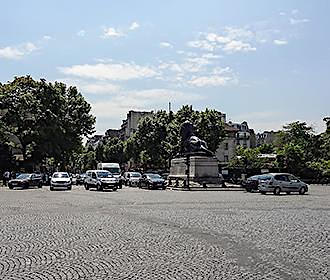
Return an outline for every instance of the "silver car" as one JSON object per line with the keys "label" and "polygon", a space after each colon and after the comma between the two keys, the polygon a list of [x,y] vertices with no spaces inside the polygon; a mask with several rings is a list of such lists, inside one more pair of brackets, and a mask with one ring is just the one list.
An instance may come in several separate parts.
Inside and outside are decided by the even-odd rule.
{"label": "silver car", "polygon": [[286,173],[272,173],[268,174],[264,174],[268,176],[268,180],[262,181],[259,185],[259,189],[260,193],[264,194],[268,192],[272,192],[276,195],[278,195],[282,192],[287,192],[285,193],[290,194],[292,192],[297,192],[302,195],[308,192],[308,185],[297,178],[294,175]]}

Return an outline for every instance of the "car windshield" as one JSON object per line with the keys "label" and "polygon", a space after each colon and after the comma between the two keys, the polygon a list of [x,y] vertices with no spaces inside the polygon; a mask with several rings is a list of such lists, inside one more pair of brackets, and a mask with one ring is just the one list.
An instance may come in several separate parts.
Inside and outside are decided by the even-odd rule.
{"label": "car windshield", "polygon": [[21,174],[16,178],[19,179],[29,179],[31,176],[31,174]]}
{"label": "car windshield", "polygon": [[113,177],[111,173],[107,171],[99,171],[101,172],[97,172],[97,176],[100,178],[106,178]]}
{"label": "car windshield", "polygon": [[66,173],[54,173],[53,176],[53,178],[69,178],[69,175]]}
{"label": "car windshield", "polygon": [[116,167],[104,167],[103,169],[108,171],[113,174],[120,174],[120,169]]}
{"label": "car windshield", "polygon": [[147,176],[152,179],[161,179],[161,176],[157,174],[148,174]]}
{"label": "car windshield", "polygon": [[141,177],[141,174],[139,173],[131,173],[131,175],[129,176],[134,177]]}

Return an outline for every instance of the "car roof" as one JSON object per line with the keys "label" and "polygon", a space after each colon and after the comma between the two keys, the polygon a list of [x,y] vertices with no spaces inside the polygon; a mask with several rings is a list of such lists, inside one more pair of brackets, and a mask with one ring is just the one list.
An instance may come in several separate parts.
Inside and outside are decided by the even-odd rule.
{"label": "car roof", "polygon": [[110,171],[106,170],[102,170],[98,169],[100,170],[97,169],[95,170],[87,170],[86,173],[89,172],[107,172],[112,173]]}
{"label": "car roof", "polygon": [[68,174],[68,172],[55,172],[52,174]]}

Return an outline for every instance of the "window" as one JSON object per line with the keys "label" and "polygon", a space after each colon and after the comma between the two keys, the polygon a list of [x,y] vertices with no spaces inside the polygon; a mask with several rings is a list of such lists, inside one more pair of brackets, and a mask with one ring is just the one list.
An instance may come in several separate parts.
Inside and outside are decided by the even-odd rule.
{"label": "window", "polygon": [[285,175],[276,175],[274,178],[279,181],[289,181],[288,177]]}
{"label": "window", "polygon": [[228,143],[225,143],[225,150],[228,150]]}

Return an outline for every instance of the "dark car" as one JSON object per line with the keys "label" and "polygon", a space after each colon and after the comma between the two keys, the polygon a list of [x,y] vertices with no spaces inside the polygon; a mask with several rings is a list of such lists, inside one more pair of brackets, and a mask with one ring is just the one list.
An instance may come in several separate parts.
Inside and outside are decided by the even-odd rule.
{"label": "dark car", "polygon": [[23,188],[28,188],[32,186],[36,186],[39,188],[43,187],[42,186],[42,178],[41,174],[29,173],[23,173],[19,175],[18,174],[17,178],[10,180],[8,184],[9,189],[12,189],[16,187]]}
{"label": "dark car", "polygon": [[143,174],[138,184],[139,188],[158,189],[158,188],[165,189],[166,189],[165,181],[159,174],[151,173],[145,173],[147,174]]}
{"label": "dark car", "polygon": [[244,181],[243,180],[242,185],[246,190],[247,192],[258,191],[260,190],[258,188],[260,183],[265,181],[269,180],[269,176],[266,174],[263,175],[255,175],[248,178]]}
{"label": "dark car", "polygon": [[79,185],[83,185],[85,181],[86,175],[87,177],[86,173],[81,174],[77,175],[76,180],[76,184]]}

